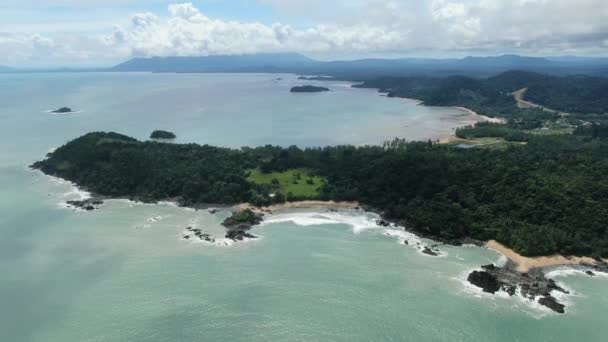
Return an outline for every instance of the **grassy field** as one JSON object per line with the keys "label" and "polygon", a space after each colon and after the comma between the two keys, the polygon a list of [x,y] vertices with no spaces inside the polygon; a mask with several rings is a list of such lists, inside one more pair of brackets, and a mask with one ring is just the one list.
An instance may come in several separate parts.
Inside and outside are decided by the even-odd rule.
{"label": "grassy field", "polygon": [[510,145],[521,145],[526,143],[516,142],[512,142],[506,141],[502,138],[488,137],[482,137],[484,138],[461,139],[455,140],[449,143],[450,146],[457,146],[461,144],[470,145],[475,145],[475,148],[479,148],[497,150],[502,150],[506,149]]}
{"label": "grassy field", "polygon": [[276,172],[265,174],[262,173],[258,170],[251,170],[248,179],[249,181],[256,184],[267,184],[272,186],[275,190],[284,194],[292,193],[296,197],[315,199],[319,194],[319,188],[324,184],[325,180],[324,178],[316,176],[311,176],[306,170],[294,169],[283,172]]}

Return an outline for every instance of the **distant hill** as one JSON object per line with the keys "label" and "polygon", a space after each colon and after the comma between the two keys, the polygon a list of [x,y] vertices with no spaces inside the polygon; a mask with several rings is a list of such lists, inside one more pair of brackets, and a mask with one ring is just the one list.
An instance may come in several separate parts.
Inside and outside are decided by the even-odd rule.
{"label": "distant hill", "polygon": [[587,119],[590,115],[603,116],[608,115],[608,78],[582,75],[555,76],[523,71],[510,71],[484,79],[459,76],[452,76],[443,78],[423,77],[382,77],[364,82],[357,87],[376,88],[388,93],[390,97],[402,97],[420,99],[427,105],[442,106],[463,106],[488,116],[509,117],[515,103],[511,93],[516,90],[527,88],[526,100],[557,110],[582,115]]}
{"label": "distant hill", "polygon": [[463,74],[475,77],[487,77],[511,70],[533,71],[551,74],[586,74],[603,75],[608,74],[608,60],[570,57],[560,57],[546,58],[509,55],[482,57],[468,57],[461,59],[438,59],[416,58],[388,59],[371,59],[332,61],[318,61],[296,53],[280,53],[276,54],[227,55],[196,57],[164,57],[136,58],[111,68],[110,71],[184,72],[285,72],[307,74],[330,75],[338,78],[363,80],[380,76],[405,76],[412,75],[445,76]]}
{"label": "distant hill", "polygon": [[161,72],[276,72],[286,70],[292,70],[305,67],[309,67],[317,62],[303,55],[292,53],[279,53],[277,54],[226,55],[191,57],[164,57],[136,58],[111,68],[112,71],[138,71]]}

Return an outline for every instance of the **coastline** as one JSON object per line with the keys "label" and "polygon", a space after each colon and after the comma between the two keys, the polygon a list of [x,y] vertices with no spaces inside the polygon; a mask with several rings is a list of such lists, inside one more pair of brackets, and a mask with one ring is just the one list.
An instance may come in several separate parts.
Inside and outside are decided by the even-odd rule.
{"label": "coastline", "polygon": [[455,108],[466,112],[470,114],[482,118],[481,122],[482,121],[493,123],[505,123],[506,121],[505,119],[501,118],[493,118],[479,114],[472,110],[465,107],[454,106],[453,108]]}
{"label": "coastline", "polygon": [[244,210],[249,209],[258,214],[279,212],[294,209],[326,209],[330,210],[349,209],[358,209],[361,207],[359,203],[354,201],[350,202],[322,201],[320,200],[309,200],[305,201],[286,202],[281,204],[276,204],[265,207],[257,207],[249,203],[242,203],[233,207],[237,210]]}
{"label": "coastline", "polygon": [[[526,273],[534,269],[540,269],[558,266],[578,266],[592,265],[594,266],[598,264],[596,260],[590,257],[580,257],[556,255],[532,257],[526,257],[521,255],[509,248],[494,240],[486,242],[485,247],[496,252],[500,253],[516,265],[515,270],[521,273]],[[608,260],[604,259],[605,263]]]}

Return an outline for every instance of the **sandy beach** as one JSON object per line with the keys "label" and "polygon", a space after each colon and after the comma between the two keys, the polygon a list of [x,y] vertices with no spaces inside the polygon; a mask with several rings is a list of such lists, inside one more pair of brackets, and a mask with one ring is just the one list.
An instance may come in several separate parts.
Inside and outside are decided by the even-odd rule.
{"label": "sandy beach", "polygon": [[532,269],[552,266],[573,265],[578,265],[583,263],[588,264],[596,264],[596,262],[593,258],[587,257],[567,257],[559,255],[536,257],[526,257],[522,256],[511,249],[494,240],[491,240],[486,243],[486,247],[499,253],[505,256],[516,264],[517,266],[516,270],[523,273],[527,272]]}
{"label": "sandy beach", "polygon": [[324,208],[322,209],[355,209],[360,207],[360,204],[357,202],[347,202],[325,201],[298,201],[294,202],[288,202],[281,204],[277,204],[266,207],[260,208],[253,205],[249,203],[242,203],[237,206],[238,210],[250,209],[255,212],[262,213],[270,211],[271,212],[278,212],[293,209]]}
{"label": "sandy beach", "polygon": [[481,122],[482,121],[484,121],[494,123],[505,123],[506,121],[505,119],[501,118],[492,118],[487,116],[481,115],[465,107],[457,107],[457,106],[453,107],[466,112],[472,115],[482,118]]}

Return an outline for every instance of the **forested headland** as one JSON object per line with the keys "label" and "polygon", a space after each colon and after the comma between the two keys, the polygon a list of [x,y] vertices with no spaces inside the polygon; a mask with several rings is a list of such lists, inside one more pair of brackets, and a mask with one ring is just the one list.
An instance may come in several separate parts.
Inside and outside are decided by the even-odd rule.
{"label": "forested headland", "polygon": [[381,77],[369,79],[355,86],[366,88],[377,88],[386,93],[391,97],[401,97],[417,99],[430,106],[459,106],[466,107],[480,114],[492,117],[515,118],[536,116],[551,115],[549,113],[536,110],[520,111],[514,110],[514,104],[512,93],[520,89],[527,88],[526,99],[537,104],[556,110],[570,113],[573,117],[581,119],[589,118],[604,121],[608,120],[608,78],[588,76],[553,76],[524,71],[509,71],[489,78],[481,79],[463,76],[454,76],[443,78],[421,77]]}
{"label": "forested headland", "polygon": [[[604,118],[608,111],[600,98],[593,105],[594,113],[582,112],[565,116],[537,109],[519,109],[510,91],[544,82],[552,77],[528,73],[512,72],[484,80],[455,77],[440,80],[425,78],[386,78],[367,82],[360,86],[377,87],[393,96],[417,97],[427,104],[469,107],[486,115],[505,117],[506,123],[483,123],[458,129],[455,135],[472,145],[443,144],[396,139],[378,146],[338,146],[311,148],[268,146],[233,149],[193,144],[170,144],[153,141],[139,141],[121,134],[99,132],[87,134],[67,143],[32,166],[46,173],[66,179],[99,195],[151,202],[170,199],[184,205],[252,203],[261,206],[287,201],[311,199],[361,202],[415,232],[446,241],[455,241],[467,237],[483,240],[495,239],[526,256],[550,254],[608,256],[608,126]],[[546,90],[552,108],[575,108],[553,100],[555,92]],[[580,93],[576,108],[584,108],[588,92]],[[595,80],[587,87],[594,88],[605,81]],[[493,144],[478,143],[492,138]]]}
{"label": "forested headland", "polygon": [[267,172],[280,172],[292,169],[304,169],[325,179],[315,199],[332,200],[356,200],[375,208],[386,216],[419,233],[448,240],[469,237],[484,240],[495,239],[526,255],[542,255],[559,252],[568,255],[608,256],[608,140],[579,132],[583,135],[530,135],[525,145],[515,145],[499,150],[478,148],[465,150],[448,145],[397,140],[378,146],[355,147],[347,146],[302,149],[270,146],[237,150],[192,144],[166,144],[150,141],[143,142],[115,133],[89,133],[59,148],[33,167],[71,181],[97,194],[146,201],[173,199],[186,206],[202,203],[233,204],[243,202],[253,202],[262,205],[278,201],[299,199],[287,194],[272,197],[272,185],[251,183],[248,178],[251,171],[257,169]]}

